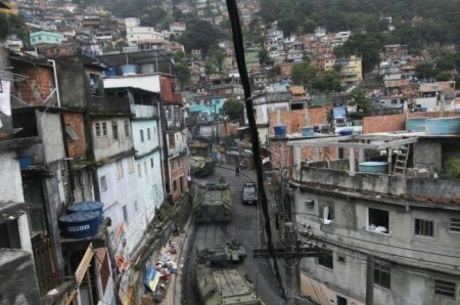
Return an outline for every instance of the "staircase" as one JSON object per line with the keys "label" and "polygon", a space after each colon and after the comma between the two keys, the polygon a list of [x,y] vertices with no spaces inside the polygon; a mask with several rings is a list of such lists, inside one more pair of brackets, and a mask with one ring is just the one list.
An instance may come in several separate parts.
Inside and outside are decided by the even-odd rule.
{"label": "staircase", "polygon": [[406,173],[407,166],[410,149],[410,145],[405,145],[399,148],[399,152],[397,154],[395,163],[393,169],[393,174],[396,175],[405,175]]}

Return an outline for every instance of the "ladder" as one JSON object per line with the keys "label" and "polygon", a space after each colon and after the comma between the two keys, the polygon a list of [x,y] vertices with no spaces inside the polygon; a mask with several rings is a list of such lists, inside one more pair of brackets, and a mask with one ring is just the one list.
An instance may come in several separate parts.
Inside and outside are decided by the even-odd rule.
{"label": "ladder", "polygon": [[398,175],[404,175],[406,174],[407,164],[410,150],[410,146],[411,145],[407,144],[398,149],[399,151],[396,156],[396,159],[393,170],[393,174]]}

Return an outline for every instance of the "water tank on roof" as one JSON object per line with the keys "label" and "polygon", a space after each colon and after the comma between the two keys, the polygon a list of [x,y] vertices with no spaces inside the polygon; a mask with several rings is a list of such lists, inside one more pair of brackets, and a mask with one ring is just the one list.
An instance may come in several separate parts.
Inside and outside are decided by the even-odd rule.
{"label": "water tank on roof", "polygon": [[460,117],[445,117],[441,118],[426,119],[426,133],[429,135],[447,135],[460,134]]}
{"label": "water tank on roof", "polygon": [[308,126],[302,128],[302,136],[305,137],[310,137],[314,135],[314,127]]}
{"label": "water tank on roof", "polygon": [[107,77],[111,77],[115,76],[119,74],[118,68],[116,67],[110,67],[105,70],[105,74]]}
{"label": "water tank on roof", "polygon": [[366,162],[360,162],[359,165],[359,172],[366,173],[379,173],[383,174],[387,172],[387,168],[388,164],[387,162],[381,162],[370,161]]}
{"label": "water tank on roof", "polygon": [[62,234],[66,237],[78,239],[90,237],[94,236],[97,233],[100,222],[100,217],[99,212],[77,212],[75,213],[68,214],[59,218],[59,222]]}
{"label": "water tank on roof", "polygon": [[406,130],[411,131],[425,131],[426,125],[426,118],[411,118],[406,120]]}
{"label": "water tank on roof", "polygon": [[284,137],[286,136],[287,126],[285,125],[275,125],[274,128],[275,137],[285,138]]}
{"label": "water tank on roof", "polygon": [[121,68],[123,76],[136,75],[137,73],[138,65],[128,64],[126,65],[121,66]]}
{"label": "water tank on roof", "polygon": [[98,212],[100,218],[98,222],[102,223],[103,217],[103,203],[96,201],[86,201],[84,202],[79,202],[75,203],[67,209],[69,213],[84,212]]}

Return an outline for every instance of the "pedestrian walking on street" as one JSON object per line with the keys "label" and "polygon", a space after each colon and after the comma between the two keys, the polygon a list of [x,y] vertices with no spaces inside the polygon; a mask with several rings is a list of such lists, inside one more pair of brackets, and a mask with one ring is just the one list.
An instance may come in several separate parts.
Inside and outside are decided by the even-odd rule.
{"label": "pedestrian walking on street", "polygon": [[239,166],[237,165],[235,169],[235,175],[238,176],[239,176],[240,170]]}

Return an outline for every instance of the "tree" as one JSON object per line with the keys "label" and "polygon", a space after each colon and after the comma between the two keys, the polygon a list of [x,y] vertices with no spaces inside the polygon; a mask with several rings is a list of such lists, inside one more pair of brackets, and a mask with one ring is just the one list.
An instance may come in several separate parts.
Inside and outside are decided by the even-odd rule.
{"label": "tree", "polygon": [[174,54],[173,59],[175,63],[175,69],[180,82],[180,83],[184,85],[189,84],[191,76],[191,74],[188,63],[186,62],[186,58],[184,53],[180,51]]}
{"label": "tree", "polygon": [[228,100],[224,103],[223,108],[225,112],[231,119],[236,120],[240,120],[243,118],[244,114],[244,105],[240,102],[233,99],[229,99],[231,100]]}
{"label": "tree", "polygon": [[207,53],[209,49],[217,44],[218,40],[224,37],[223,33],[210,23],[206,21],[202,20],[197,20],[195,19],[187,23],[187,29],[178,39],[179,42],[183,44],[187,51],[194,49],[199,49],[206,53]]}
{"label": "tree", "polygon": [[9,31],[9,25],[8,18],[6,14],[0,13],[0,40],[4,40],[8,35]]}
{"label": "tree", "polygon": [[294,84],[299,85],[310,85],[313,80],[315,79],[316,75],[316,69],[308,62],[304,62],[294,65],[292,69],[292,73],[291,77]]}
{"label": "tree", "polygon": [[263,48],[258,52],[259,62],[261,65],[265,65],[269,63],[270,60],[268,52],[265,48]]}
{"label": "tree", "polygon": [[370,98],[366,96],[365,92],[361,89],[357,88],[352,91],[349,101],[348,99],[348,104],[357,107],[357,114],[355,115],[357,118],[361,118],[370,114],[371,108],[371,102]]}
{"label": "tree", "polygon": [[323,72],[317,75],[315,79],[313,80],[312,84],[312,88],[313,88],[320,91],[321,92],[325,92],[340,91],[341,89],[341,83],[340,78],[336,70],[331,70],[329,71]]}

